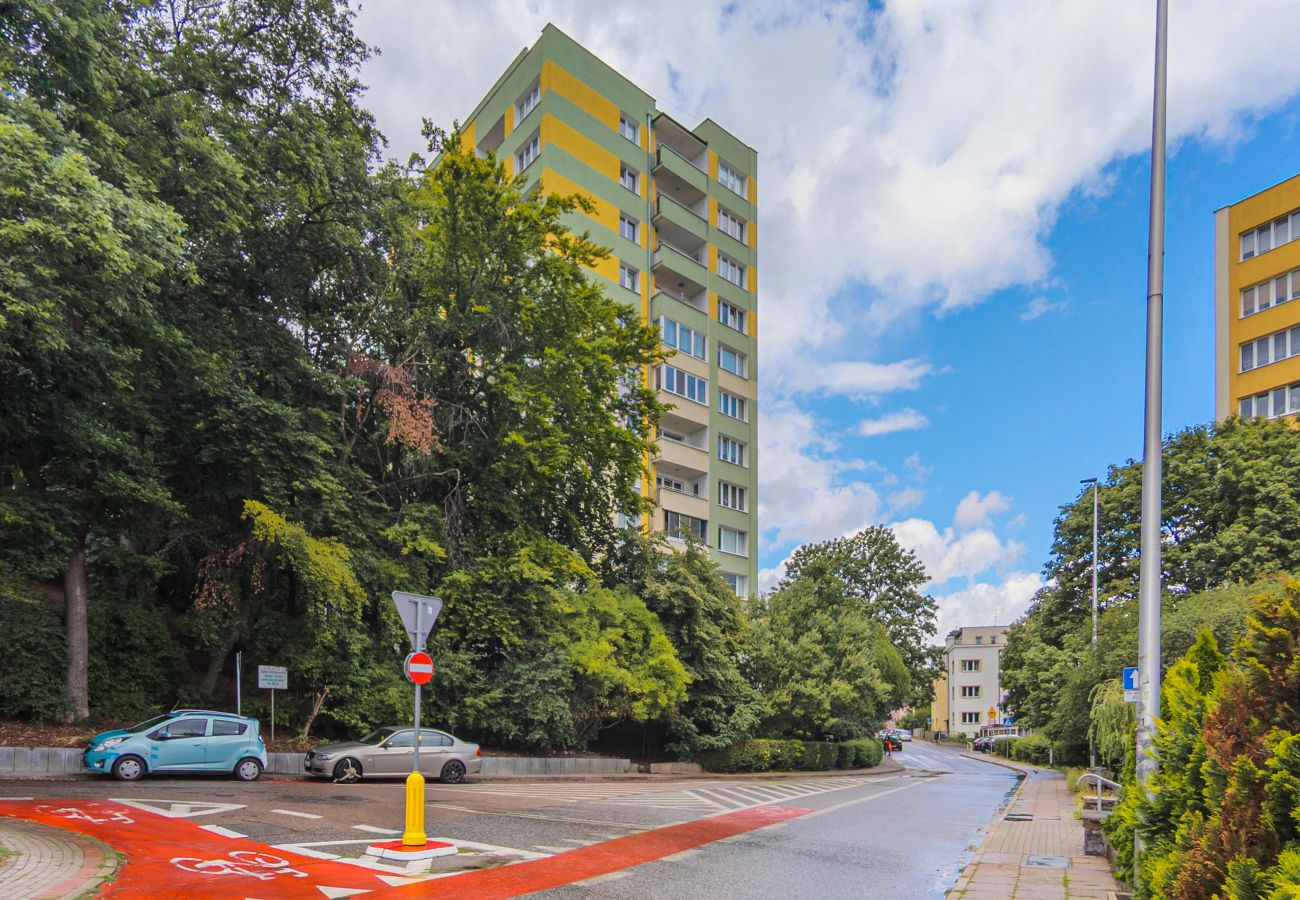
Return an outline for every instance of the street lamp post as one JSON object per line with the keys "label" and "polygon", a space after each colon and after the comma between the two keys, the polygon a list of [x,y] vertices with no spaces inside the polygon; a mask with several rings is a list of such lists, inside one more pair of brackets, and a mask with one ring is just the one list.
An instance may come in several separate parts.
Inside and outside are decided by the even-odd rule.
{"label": "street lamp post", "polygon": [[[1092,652],[1095,662],[1098,650],[1099,630],[1098,589],[1098,543],[1099,521],[1099,480],[1095,477],[1081,480],[1080,484],[1091,484],[1093,489],[1093,519],[1091,569]],[[1095,738],[1093,724],[1089,721],[1089,761],[1092,768],[1096,768]]]}

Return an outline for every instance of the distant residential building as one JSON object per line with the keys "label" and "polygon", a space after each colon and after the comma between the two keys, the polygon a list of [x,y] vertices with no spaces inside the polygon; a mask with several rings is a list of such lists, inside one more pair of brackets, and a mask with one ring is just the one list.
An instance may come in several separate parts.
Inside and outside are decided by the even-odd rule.
{"label": "distant residential building", "polygon": [[981,728],[999,726],[1002,722],[1002,690],[1000,678],[1000,659],[1008,627],[995,625],[958,628],[948,633],[943,651],[944,672],[935,682],[935,698],[932,708],[932,728],[951,734],[977,735]]}
{"label": "distant residential building", "polygon": [[1300,414],[1300,303],[1292,302],[1300,299],[1300,174],[1215,212],[1216,369],[1215,390],[1215,419],[1236,415],[1248,418],[1277,418]]}
{"label": "distant residential building", "polygon": [[659,451],[643,489],[658,500],[652,525],[680,545],[688,533],[706,544],[730,586],[741,596],[757,592],[758,525],[757,518],[757,334],[757,152],[709,118],[690,129],[659,108],[654,98],[549,23],[533,46],[521,51],[466,120],[462,140],[480,154],[495,153],[512,175],[523,175],[527,189],[585,196],[593,207],[569,214],[566,224],[612,251],[592,266],[588,277],[656,329],[671,358],[646,374],[662,402],[671,405],[657,433]]}

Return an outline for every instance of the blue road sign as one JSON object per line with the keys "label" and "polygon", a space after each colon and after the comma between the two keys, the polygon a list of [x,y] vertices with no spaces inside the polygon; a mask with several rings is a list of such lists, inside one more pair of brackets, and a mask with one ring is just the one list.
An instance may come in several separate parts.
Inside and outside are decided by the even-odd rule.
{"label": "blue road sign", "polygon": [[1135,691],[1139,689],[1138,678],[1138,667],[1125,667],[1123,670],[1123,689],[1126,691]]}

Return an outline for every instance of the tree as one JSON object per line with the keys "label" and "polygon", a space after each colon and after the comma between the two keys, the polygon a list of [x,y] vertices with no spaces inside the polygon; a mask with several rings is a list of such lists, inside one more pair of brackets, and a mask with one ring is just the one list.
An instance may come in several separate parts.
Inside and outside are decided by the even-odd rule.
{"label": "tree", "polygon": [[929,645],[936,633],[937,607],[933,599],[920,591],[928,579],[916,554],[900,546],[892,530],[874,525],[848,537],[800,547],[790,556],[782,586],[804,579],[820,584],[833,582],[873,620],[881,624],[911,674],[914,695],[911,699],[918,703],[928,702],[938,664],[938,650]]}

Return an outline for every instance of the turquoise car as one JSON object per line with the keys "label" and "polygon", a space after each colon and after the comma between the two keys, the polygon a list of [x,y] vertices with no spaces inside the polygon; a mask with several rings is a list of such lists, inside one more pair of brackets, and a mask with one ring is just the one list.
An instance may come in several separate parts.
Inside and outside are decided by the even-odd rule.
{"label": "turquoise car", "polygon": [[134,781],[149,773],[229,772],[242,781],[255,781],[260,777],[267,763],[266,747],[259,734],[258,720],[229,713],[207,710],[181,708],[127,728],[103,732],[94,736],[83,754],[83,766],[90,772],[108,774],[125,781]]}

